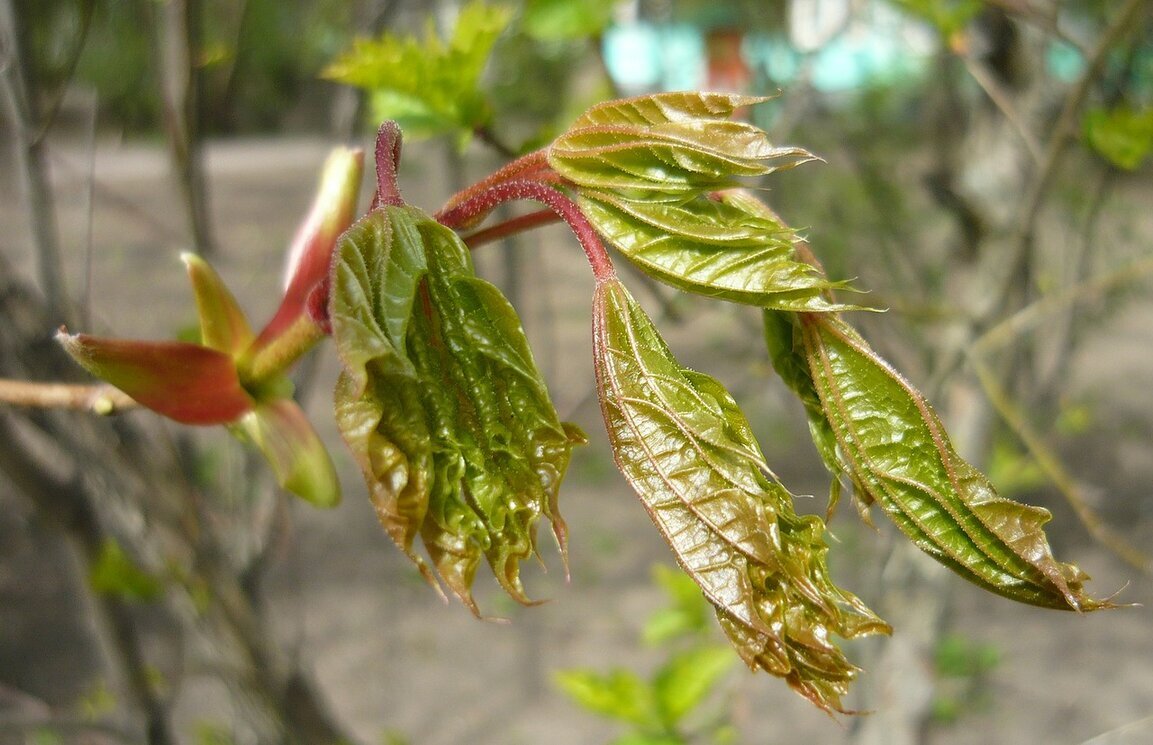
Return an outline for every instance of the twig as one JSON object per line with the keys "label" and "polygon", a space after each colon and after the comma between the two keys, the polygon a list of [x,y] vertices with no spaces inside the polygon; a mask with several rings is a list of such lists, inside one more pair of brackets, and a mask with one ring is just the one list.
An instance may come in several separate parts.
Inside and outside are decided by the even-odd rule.
{"label": "twig", "polygon": [[1097,297],[1108,291],[1153,275],[1153,256],[1147,256],[1132,262],[1091,281],[1087,281],[1061,292],[1049,295],[1026,306],[989,329],[976,340],[972,347],[975,352],[985,354],[1034,329],[1051,314],[1064,306],[1073,304]]}
{"label": "twig", "polygon": [[1129,544],[1124,538],[1109,527],[1089,504],[1073,476],[1065,468],[1013,402],[985,361],[972,351],[968,355],[970,364],[989,400],[1002,418],[1016,434],[1036,463],[1065,498],[1091,536],[1110,549],[1129,564],[1142,571],[1149,571],[1153,558]]}
{"label": "twig", "polygon": [[986,69],[983,65],[966,55],[960,55],[964,67],[1010,124],[1026,146],[1035,163],[1040,164],[1044,156],[1040,143],[1023,121],[1012,100],[1003,87]]}
{"label": "twig", "polygon": [[15,151],[18,170],[24,182],[25,195],[41,288],[47,298],[51,312],[58,322],[67,323],[73,321],[64,272],[52,192],[48,180],[48,168],[45,142],[38,132],[39,124],[36,109],[37,92],[21,42],[24,36],[20,18],[12,0],[0,0],[0,89],[7,100],[10,123],[16,143]]}
{"label": "twig", "polygon": [[1129,0],[1099,39],[1087,61],[1085,69],[1074,87],[1066,97],[1061,111],[1052,129],[1043,154],[1038,172],[1031,184],[1007,249],[1010,255],[1007,264],[1008,270],[1002,278],[1001,286],[996,289],[996,302],[990,307],[996,312],[1001,308],[1011,291],[1014,277],[1028,254],[1032,244],[1037,220],[1066,147],[1074,137],[1077,116],[1088,96],[1093,83],[1099,76],[1109,54],[1117,43],[1138,24],[1137,19],[1141,11],[1146,9],[1148,0]]}
{"label": "twig", "polygon": [[23,381],[0,379],[0,403],[23,407],[86,410],[102,415],[110,415],[139,407],[139,403],[122,391],[108,384],[71,384]]}

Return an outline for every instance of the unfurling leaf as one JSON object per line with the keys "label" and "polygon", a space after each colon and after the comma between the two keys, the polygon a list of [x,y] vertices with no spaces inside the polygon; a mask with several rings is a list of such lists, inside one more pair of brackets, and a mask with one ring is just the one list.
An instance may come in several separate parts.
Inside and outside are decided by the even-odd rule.
{"label": "unfurling leaf", "polygon": [[677,288],[694,293],[766,308],[800,311],[818,311],[838,308],[826,299],[825,292],[840,286],[829,282],[820,271],[795,257],[793,231],[764,215],[753,214],[727,202],[700,195],[683,203],[632,201],[609,192],[583,191],[578,203],[583,214],[609,242],[646,273]]}
{"label": "unfurling leaf", "polygon": [[796,515],[789,493],[773,479],[745,418],[725,389],[713,378],[680,367],[644,312],[622,285],[616,280],[599,283],[594,301],[594,355],[602,409],[617,463],[686,571],[696,581],[714,607],[722,627],[746,663],[785,679],[791,687],[823,708],[840,710],[840,698],[857,672],[831,638],[887,632],[889,627],[852,595],[836,587],[829,578],[825,560],[824,524],[818,517]]}
{"label": "unfurling leaf", "polygon": [[922,395],[872,350],[854,330],[833,314],[798,314],[793,324],[782,323],[769,330],[782,350],[792,345],[794,355],[774,354],[774,362],[803,356],[810,376],[806,381],[799,367],[785,367],[784,378],[806,399],[813,417],[812,392],[817,394],[826,424],[815,424],[815,431],[831,433],[837,447],[825,443],[820,449],[833,469],[849,475],[863,504],[875,502],[918,547],[955,572],[982,587],[1015,600],[1044,607],[1086,611],[1113,606],[1111,602],[1091,599],[1082,588],[1088,577],[1076,566],[1055,561],[1042,527],[1050,518],[1048,511],[1000,497],[986,477],[956,453],[941,422]]}
{"label": "unfurling leaf", "polygon": [[89,336],[84,334],[71,335],[62,330],[56,337],[73,359],[92,374],[115,386],[143,405],[177,422],[194,425],[212,425],[232,422],[253,408],[254,400],[241,384],[233,358],[227,353],[201,345],[179,342],[148,342]]}
{"label": "unfurling leaf", "polygon": [[325,507],[335,506],[340,500],[339,482],[330,457],[322,441],[298,404],[290,398],[284,397],[262,402],[230,426],[234,434],[249,441],[259,449],[272,468],[281,487],[318,506]]}
{"label": "unfurling leaf", "polygon": [[456,234],[412,207],[385,206],[354,225],[341,240],[332,278],[331,314],[334,337],[345,368],[336,392],[337,423],[363,470],[377,514],[389,535],[435,584],[433,573],[414,552],[413,543],[419,534],[439,577],[476,613],[470,587],[481,559],[486,559],[503,588],[519,602],[528,602],[519,579],[519,562],[535,555],[535,526],[541,514],[549,518],[563,555],[566,543],[565,527],[556,508],[557,492],[579,432],[558,420],[514,309],[494,286],[475,277],[468,251]]}
{"label": "unfurling leaf", "polygon": [[549,166],[579,187],[617,191],[646,199],[678,200],[698,193],[730,186],[737,177],[762,175],[815,159],[804,149],[772,146],[765,132],[750,124],[730,120],[737,109],[767,100],[760,97],[721,93],[665,93],[600,104],[591,108],[548,148]]}
{"label": "unfurling leaf", "polygon": [[197,254],[185,253],[180,257],[184,263],[192,285],[197,306],[201,333],[201,343],[205,346],[227,354],[235,358],[240,356],[252,343],[254,336],[246,317],[234,296],[212,266]]}
{"label": "unfurling leaf", "polygon": [[288,329],[307,309],[309,297],[325,280],[339,236],[350,226],[356,215],[357,201],[363,169],[363,152],[357,149],[336,148],[329,155],[324,165],[316,194],[306,217],[299,227],[290,247],[286,263],[284,296],[273,317],[260,333],[256,346],[262,347]]}

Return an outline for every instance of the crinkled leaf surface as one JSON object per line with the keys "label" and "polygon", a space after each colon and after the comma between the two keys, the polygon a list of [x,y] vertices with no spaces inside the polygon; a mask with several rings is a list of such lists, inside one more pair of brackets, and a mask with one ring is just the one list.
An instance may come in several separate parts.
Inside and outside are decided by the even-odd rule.
{"label": "crinkled leaf surface", "polygon": [[497,289],[474,275],[468,251],[457,235],[414,208],[389,206],[377,210],[353,226],[341,240],[333,271],[331,309],[334,336],[345,368],[335,396],[338,425],[362,467],[378,515],[387,532],[432,581],[434,575],[412,548],[419,534],[438,574],[453,592],[476,612],[470,589],[480,560],[486,559],[504,589],[518,601],[527,602],[519,577],[519,562],[535,554],[535,526],[541,514],[549,518],[563,554],[566,532],[556,506],[557,492],[574,444],[583,438],[574,428],[560,423],[533,360],[517,315]]}
{"label": "crinkled leaf surface", "polygon": [[838,307],[826,299],[825,292],[840,285],[829,282],[820,271],[795,257],[792,231],[765,216],[752,214],[729,203],[700,196],[681,203],[633,201],[608,192],[585,190],[577,201],[581,210],[603,237],[646,273],[677,288],[694,293],[767,308],[790,310],[828,310]]}
{"label": "crinkled leaf surface", "polygon": [[729,120],[737,109],[766,100],[759,97],[720,93],[665,93],[599,104],[589,110],[549,146],[548,159],[551,167],[579,187],[622,191],[648,199],[676,199],[705,190],[731,185],[736,177],[762,175],[814,159],[811,154],[800,148],[774,147],[764,131],[747,123]]}
{"label": "crinkled leaf surface", "polygon": [[878,502],[900,529],[921,549],[962,576],[987,589],[1025,603],[1060,609],[1089,610],[1112,606],[1110,602],[1091,599],[1082,588],[1087,576],[1076,566],[1055,561],[1042,527],[1051,517],[1046,510],[1001,498],[984,475],[956,454],[942,423],[920,393],[875,353],[848,325],[833,314],[800,314],[799,337],[815,389],[842,458],[862,500]]}
{"label": "crinkled leaf surface", "polygon": [[785,679],[793,688],[823,708],[840,709],[840,698],[857,671],[831,640],[887,631],[888,627],[852,595],[836,587],[828,576],[823,522],[818,517],[796,515],[789,493],[772,479],[747,422],[728,393],[716,380],[680,367],[647,316],[618,280],[599,283],[594,302],[594,355],[601,406],[617,462],[687,573],[695,579],[715,609],[722,627],[745,662]]}

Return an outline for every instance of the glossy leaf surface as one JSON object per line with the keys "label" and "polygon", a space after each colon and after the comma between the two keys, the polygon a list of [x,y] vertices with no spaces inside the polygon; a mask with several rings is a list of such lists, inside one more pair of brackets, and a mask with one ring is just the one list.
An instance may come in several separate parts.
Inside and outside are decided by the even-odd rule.
{"label": "glossy leaf surface", "polygon": [[1086,596],[1082,583],[1089,578],[1076,566],[1055,561],[1042,527],[1050,518],[1048,511],[1000,497],[986,477],[956,453],[941,421],[920,393],[869,348],[849,326],[834,315],[800,314],[799,339],[828,424],[835,438],[843,464],[864,503],[876,502],[917,546],[965,578],[989,590],[1022,602],[1056,609],[1092,610],[1112,605]]}
{"label": "glossy leaf surface", "polygon": [[334,336],[345,368],[335,396],[338,425],[361,465],[380,520],[391,537],[432,581],[434,574],[414,552],[414,539],[419,535],[441,580],[475,612],[471,586],[480,561],[486,559],[504,590],[520,602],[528,602],[519,580],[519,563],[535,554],[535,528],[540,515],[549,518],[563,554],[566,530],[557,510],[557,492],[573,447],[583,436],[557,418],[514,310],[494,286],[475,277],[467,250],[457,235],[414,208],[389,206],[377,210],[351,228],[341,241],[333,274],[331,310]]}
{"label": "glossy leaf surface", "polygon": [[749,124],[730,120],[736,110],[766,100],[759,97],[719,93],[665,93],[600,104],[590,109],[548,148],[549,165],[579,187],[621,191],[638,198],[674,200],[704,191],[731,185],[736,177],[760,175],[815,159],[804,149],[772,146],[765,132]]}
{"label": "glossy leaf surface", "polygon": [[792,230],[764,216],[750,213],[731,204],[701,196],[682,203],[632,201],[605,191],[584,191],[578,202],[582,212],[604,238],[646,273],[677,288],[694,293],[767,308],[816,311],[836,308],[823,294],[834,287],[817,269],[795,258]]}
{"label": "glossy leaf surface", "polygon": [[796,515],[789,493],[772,478],[747,421],[725,389],[713,378],[680,367],[647,316],[618,280],[599,284],[594,303],[594,355],[601,405],[617,463],[688,574],[694,578],[716,610],[720,624],[746,663],[785,679],[796,690],[823,708],[836,709],[856,671],[832,640],[834,634],[846,638],[889,631],[887,626],[852,595],[836,587],[828,576],[823,522],[818,517]]}

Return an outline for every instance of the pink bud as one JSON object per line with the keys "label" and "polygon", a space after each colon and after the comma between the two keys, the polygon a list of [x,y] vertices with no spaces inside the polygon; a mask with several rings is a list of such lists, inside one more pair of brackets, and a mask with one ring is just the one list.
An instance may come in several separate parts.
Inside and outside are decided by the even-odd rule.
{"label": "pink bud", "polygon": [[299,229],[289,252],[285,280],[286,288],[281,304],[272,319],[260,333],[255,345],[259,349],[290,325],[305,311],[309,294],[327,275],[332,255],[339,237],[351,224],[355,216],[360,184],[363,171],[363,153],[360,149],[338,148],[332,152],[325,164],[317,194],[309,214]]}

